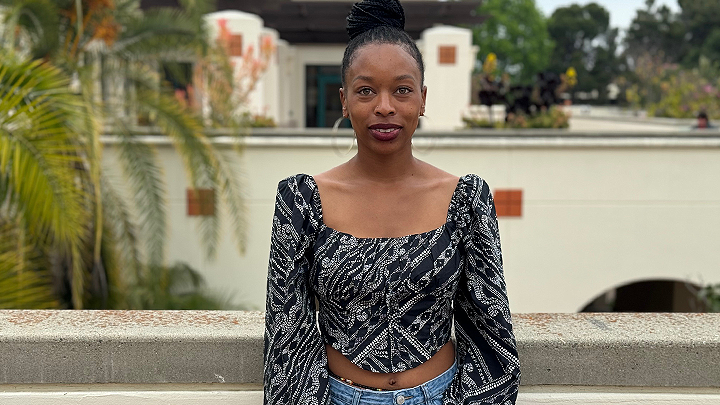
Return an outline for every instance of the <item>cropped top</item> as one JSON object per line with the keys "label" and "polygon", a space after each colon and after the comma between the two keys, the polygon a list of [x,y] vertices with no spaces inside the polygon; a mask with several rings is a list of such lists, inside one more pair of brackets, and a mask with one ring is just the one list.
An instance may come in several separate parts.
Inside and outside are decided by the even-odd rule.
{"label": "cropped top", "polygon": [[[514,404],[519,384],[520,370],[503,274],[499,233],[492,195],[486,183],[476,175],[466,175],[459,179],[448,209],[446,223],[435,230],[401,237],[359,238],[324,225],[318,187],[310,175],[300,174],[281,181],[277,190],[268,273],[264,359],[264,404],[329,404],[327,358],[324,344],[330,344],[360,368],[381,373],[399,372],[418,366],[432,357],[450,339],[453,325],[458,371],[445,394],[444,404]],[[315,296],[320,304],[316,320]]]}

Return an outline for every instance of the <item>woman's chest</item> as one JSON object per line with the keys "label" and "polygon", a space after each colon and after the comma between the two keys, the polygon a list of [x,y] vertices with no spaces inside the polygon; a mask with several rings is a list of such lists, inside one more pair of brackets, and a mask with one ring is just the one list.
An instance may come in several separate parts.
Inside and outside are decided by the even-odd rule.
{"label": "woman's chest", "polygon": [[395,303],[400,306],[428,295],[438,298],[454,296],[463,263],[458,235],[446,224],[433,231],[396,238],[358,238],[329,229],[323,232],[315,246],[310,276],[314,291],[323,304],[345,308],[358,305],[371,306]]}
{"label": "woman's chest", "polygon": [[344,231],[361,239],[373,239],[367,236],[395,237],[425,233],[436,229],[448,221],[449,207],[451,199],[450,193],[440,187],[404,187],[406,188],[373,191],[352,189],[341,192],[328,192],[323,195],[323,223],[330,228]]}

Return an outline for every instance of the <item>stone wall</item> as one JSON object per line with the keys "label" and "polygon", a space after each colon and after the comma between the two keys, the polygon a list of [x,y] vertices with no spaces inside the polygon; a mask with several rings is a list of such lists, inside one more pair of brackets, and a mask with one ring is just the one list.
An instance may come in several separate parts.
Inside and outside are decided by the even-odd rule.
{"label": "stone wall", "polygon": [[[127,404],[262,404],[262,354],[264,319],[262,312],[222,311],[0,311],[0,405],[48,404],[59,405],[80,403],[84,405]],[[641,404],[645,405],[694,404],[720,404],[720,314],[588,314],[515,314],[514,321],[522,368],[522,384],[517,405],[552,404]]]}

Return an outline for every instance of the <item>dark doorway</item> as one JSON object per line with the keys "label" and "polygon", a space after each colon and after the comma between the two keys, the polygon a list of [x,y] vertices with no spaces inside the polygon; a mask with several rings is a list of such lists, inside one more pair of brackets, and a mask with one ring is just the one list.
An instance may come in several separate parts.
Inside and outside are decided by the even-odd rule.
{"label": "dark doorway", "polygon": [[701,287],[689,282],[670,280],[648,280],[628,284],[607,291],[595,298],[579,312],[706,312],[706,304],[698,296]]}
{"label": "dark doorway", "polygon": [[[342,116],[342,105],[339,96],[339,89],[342,87],[340,75],[340,66],[309,66],[306,66],[306,127],[323,127],[328,128],[332,127],[336,120]],[[346,128],[350,127],[348,120],[344,120],[341,126]]]}

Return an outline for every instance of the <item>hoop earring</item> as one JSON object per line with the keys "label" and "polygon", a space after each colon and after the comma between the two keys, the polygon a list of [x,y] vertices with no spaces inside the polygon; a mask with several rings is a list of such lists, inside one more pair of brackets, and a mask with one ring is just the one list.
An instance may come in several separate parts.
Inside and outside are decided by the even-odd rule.
{"label": "hoop earring", "polygon": [[339,127],[341,123],[347,117],[340,117],[334,123],[332,132],[333,134],[332,139],[332,143],[333,149],[337,155],[343,157],[348,155],[354,147],[356,139],[356,134],[353,130],[353,138],[349,148],[343,154],[339,149],[337,143],[337,134]]}

